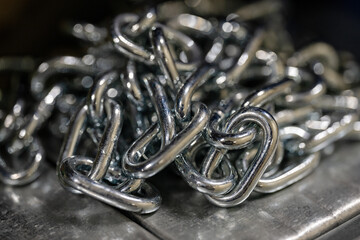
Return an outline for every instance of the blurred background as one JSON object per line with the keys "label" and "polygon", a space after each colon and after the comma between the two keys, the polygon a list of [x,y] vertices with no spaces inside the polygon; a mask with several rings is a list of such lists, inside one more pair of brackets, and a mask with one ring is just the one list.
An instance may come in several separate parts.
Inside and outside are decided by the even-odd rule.
{"label": "blurred background", "polygon": [[[0,0],[0,56],[9,55],[15,55],[19,56],[28,55],[44,58],[56,55],[73,54],[80,43],[69,35],[63,33],[67,23],[86,22],[103,25],[110,24],[111,19],[119,12],[141,12],[150,6],[164,1],[147,0],[117,1],[105,0],[101,1],[89,0],[64,0],[60,1],[42,0],[33,1],[27,0],[8,1]],[[287,28],[297,48],[317,40],[326,41],[337,49],[350,51],[360,60],[360,1],[352,0],[324,1],[280,0],[283,4],[282,11],[284,15]],[[255,1],[229,1],[207,0],[185,0],[183,4],[194,6],[203,14],[216,16],[221,12],[230,12],[237,8]],[[181,8],[181,4],[177,5]]]}

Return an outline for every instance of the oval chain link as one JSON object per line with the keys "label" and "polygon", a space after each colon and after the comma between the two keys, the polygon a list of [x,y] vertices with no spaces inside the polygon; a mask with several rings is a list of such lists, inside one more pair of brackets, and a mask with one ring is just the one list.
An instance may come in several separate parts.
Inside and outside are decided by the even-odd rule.
{"label": "oval chain link", "polygon": [[[45,158],[56,158],[58,178],[62,186],[73,193],[84,194],[120,209],[144,214],[156,211],[160,206],[162,199],[159,192],[147,180],[170,165],[192,188],[200,192],[213,204],[223,207],[237,206],[248,199],[252,192],[271,193],[284,189],[307,176],[316,168],[327,149],[342,139],[360,140],[359,99],[360,68],[351,57],[344,57],[331,46],[323,42],[313,43],[296,52],[283,26],[272,27],[270,16],[280,17],[279,7],[268,9],[268,5],[261,2],[246,6],[223,18],[206,18],[187,13],[183,13],[170,17],[163,13],[159,15],[154,7],[141,16],[131,13],[122,13],[115,17],[110,30],[87,23],[76,23],[70,32],[75,37],[87,43],[82,57],[60,56],[38,64],[31,58],[0,58],[0,71],[18,79],[9,93],[9,101],[1,110],[0,147],[0,182],[10,185],[23,185],[34,181],[41,173]],[[250,21],[266,19],[263,24],[246,24]],[[29,86],[20,80],[19,75],[28,77]],[[252,17],[245,9],[257,9],[256,14]],[[30,89],[30,94],[25,94],[23,89]],[[64,145],[58,147],[62,139]]]}

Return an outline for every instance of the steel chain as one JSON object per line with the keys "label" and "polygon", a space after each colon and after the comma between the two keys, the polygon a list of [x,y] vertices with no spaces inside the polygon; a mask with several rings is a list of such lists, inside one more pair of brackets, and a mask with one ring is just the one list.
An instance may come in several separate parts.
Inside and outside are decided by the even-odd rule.
{"label": "steel chain", "polygon": [[[31,78],[30,86],[17,82],[22,89],[30,88],[31,92],[17,99],[13,107],[3,108],[1,116],[3,123],[0,130],[0,182],[11,185],[22,185],[32,182],[40,175],[44,159],[51,159],[57,162],[57,175],[63,187],[74,193],[85,194],[123,210],[141,213],[152,213],[160,207],[161,194],[146,180],[170,165],[193,188],[202,193],[213,204],[223,207],[237,206],[246,200],[252,192],[270,193],[278,191],[306,177],[317,167],[322,155],[326,155],[336,142],[342,139],[358,140],[360,135],[359,98],[360,68],[352,58],[342,54],[326,43],[313,43],[295,52],[283,26],[271,24],[272,19],[281,17],[278,7],[270,9],[260,1],[254,16],[247,14],[246,8],[253,8],[257,5],[246,6],[222,19],[206,18],[187,13],[181,13],[170,18],[159,15],[154,7],[142,16],[131,13],[118,14],[109,30],[85,22],[73,25],[72,35],[88,44],[83,57],[63,56],[41,63]],[[33,72],[35,64],[31,58],[4,58],[0,59],[0,71],[15,75]],[[256,24],[262,19],[265,24]],[[60,140],[64,144],[59,148]]]}

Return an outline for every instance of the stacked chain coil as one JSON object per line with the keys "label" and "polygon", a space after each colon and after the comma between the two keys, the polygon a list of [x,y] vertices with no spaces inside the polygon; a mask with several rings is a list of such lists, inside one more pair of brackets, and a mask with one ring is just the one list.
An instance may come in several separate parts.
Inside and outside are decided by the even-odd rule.
{"label": "stacked chain coil", "polygon": [[[279,2],[260,1],[252,5],[246,6],[224,17],[197,16],[189,6],[188,12],[169,17],[159,13],[159,8],[153,8],[142,14],[120,13],[108,28],[82,23],[75,24],[70,33],[84,43],[85,49],[82,57],[60,56],[39,64],[31,58],[14,58],[4,57],[0,59],[0,71],[13,75],[10,89],[16,96],[7,102],[16,102],[12,107],[1,111],[0,146],[0,182],[10,185],[24,185],[36,180],[41,173],[46,158],[56,162],[56,174],[62,186],[75,194],[84,194],[123,210],[140,213],[152,213],[160,207],[162,196],[148,179],[171,165],[170,170],[179,175],[194,189],[201,192],[212,204],[223,207],[232,207],[241,204],[254,192],[271,193],[281,190],[309,175],[318,165],[321,157],[334,151],[334,143],[342,139],[357,140],[360,135],[359,106],[360,69],[351,54],[337,51],[328,44],[320,42],[295,50],[281,21]],[[31,76],[30,87],[20,79],[25,76]]]}

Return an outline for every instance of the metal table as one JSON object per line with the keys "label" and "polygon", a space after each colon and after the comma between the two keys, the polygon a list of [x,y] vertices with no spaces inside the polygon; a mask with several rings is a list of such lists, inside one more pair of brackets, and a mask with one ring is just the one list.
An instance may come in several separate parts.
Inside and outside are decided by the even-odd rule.
{"label": "metal table", "polygon": [[62,189],[58,183],[53,166],[49,165],[39,180],[27,186],[14,188],[0,185],[0,239],[75,239],[154,239],[158,238],[167,239],[212,239],[216,238],[237,239],[306,239],[319,237],[323,239],[349,239],[360,235],[360,185],[360,143],[347,143],[336,146],[335,153],[330,156],[325,156],[320,165],[311,175],[302,181],[278,193],[267,195],[255,195],[239,207],[225,209],[216,207],[207,202],[201,194],[192,189],[179,177],[165,171],[158,175],[152,180],[163,195],[163,204],[156,213],[148,215],[140,215],[123,212],[87,197],[74,195]]}

